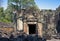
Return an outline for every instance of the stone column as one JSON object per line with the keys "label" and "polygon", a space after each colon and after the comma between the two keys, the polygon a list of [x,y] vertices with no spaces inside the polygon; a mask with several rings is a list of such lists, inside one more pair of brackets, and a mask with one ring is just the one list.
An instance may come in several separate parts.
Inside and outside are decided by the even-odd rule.
{"label": "stone column", "polygon": [[17,20],[17,30],[19,31],[23,30],[23,22],[20,18],[18,19]]}
{"label": "stone column", "polygon": [[25,22],[24,23],[24,32],[27,34],[29,34],[28,24]]}
{"label": "stone column", "polygon": [[38,35],[40,35],[42,37],[43,32],[42,29],[43,26],[42,23],[38,23]]}

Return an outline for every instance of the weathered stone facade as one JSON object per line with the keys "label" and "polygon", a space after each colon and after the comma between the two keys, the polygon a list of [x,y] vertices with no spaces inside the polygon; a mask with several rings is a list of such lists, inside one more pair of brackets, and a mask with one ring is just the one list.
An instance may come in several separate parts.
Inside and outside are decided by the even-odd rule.
{"label": "weathered stone facade", "polygon": [[[42,27],[42,22],[38,20],[40,20],[40,14],[36,12],[37,13],[27,10],[28,11],[23,10],[22,11],[19,16],[21,17],[18,19],[17,18],[17,22],[18,26],[17,24],[17,30],[21,31],[21,30],[27,34],[29,35],[30,34],[37,34],[41,36],[42,36],[43,32],[42,33],[43,30],[42,29],[43,25]],[[31,29],[32,26],[33,29]],[[35,29],[34,30],[34,28],[35,28]],[[32,30],[34,31],[31,31]]]}
{"label": "weathered stone facade", "polygon": [[48,35],[46,34],[51,35],[57,34],[56,33],[56,22],[55,18],[56,14],[55,16],[56,12],[55,10],[41,10],[40,14],[42,14],[43,18],[42,17],[43,21],[43,35]]}
{"label": "weathered stone facade", "polygon": [[[16,24],[18,24],[17,29],[17,30],[21,31],[21,30],[27,34],[29,35],[30,34],[30,30],[31,26],[33,28],[31,29],[32,31],[34,27],[35,29],[36,31],[33,33],[31,31],[31,34],[39,34],[37,35],[43,36],[48,34],[49,35],[53,35],[57,33],[56,26],[57,26],[56,22],[57,23],[59,19],[58,17],[60,17],[57,15],[60,15],[56,13],[59,13],[55,10],[47,10],[35,11],[22,9],[20,13],[19,14],[19,18],[17,20],[18,23]],[[57,17],[57,21],[56,19]],[[36,26],[34,26],[34,25],[35,25]]]}

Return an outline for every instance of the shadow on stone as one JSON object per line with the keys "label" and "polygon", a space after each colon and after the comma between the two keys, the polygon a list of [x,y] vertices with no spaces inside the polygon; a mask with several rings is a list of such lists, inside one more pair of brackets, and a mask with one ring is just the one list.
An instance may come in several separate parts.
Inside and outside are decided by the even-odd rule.
{"label": "shadow on stone", "polygon": [[46,39],[44,38],[42,38],[37,35],[28,35],[26,36],[22,34],[23,35],[20,35],[15,38],[13,37],[15,36],[11,35],[10,38],[0,38],[0,41],[46,41]]}

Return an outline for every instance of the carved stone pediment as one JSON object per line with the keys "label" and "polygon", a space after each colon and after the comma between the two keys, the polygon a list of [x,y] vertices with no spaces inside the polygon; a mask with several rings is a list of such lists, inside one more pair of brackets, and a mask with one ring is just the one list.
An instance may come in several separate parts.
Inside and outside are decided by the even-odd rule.
{"label": "carved stone pediment", "polygon": [[32,15],[28,15],[27,18],[34,18],[34,16]]}
{"label": "carved stone pediment", "polygon": [[28,23],[29,21],[32,22],[37,22],[37,18],[27,18]]}

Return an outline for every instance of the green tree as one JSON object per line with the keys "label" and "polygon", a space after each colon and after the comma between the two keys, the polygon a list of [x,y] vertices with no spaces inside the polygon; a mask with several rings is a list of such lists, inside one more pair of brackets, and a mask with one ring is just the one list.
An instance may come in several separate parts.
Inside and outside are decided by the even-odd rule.
{"label": "green tree", "polygon": [[7,9],[4,11],[5,15],[6,22],[12,22],[12,12],[9,11],[9,9]]}
{"label": "green tree", "polygon": [[5,16],[4,13],[3,7],[0,7],[0,22],[3,22]]}
{"label": "green tree", "polygon": [[9,19],[12,23],[12,18],[14,15],[13,14],[13,10],[21,11],[19,10],[24,9],[31,9],[33,11],[37,11],[38,8],[34,1],[35,0],[8,0],[8,6],[6,12],[6,14],[11,15],[8,17],[8,21]]}
{"label": "green tree", "polygon": [[0,7],[0,22],[10,23],[12,21],[11,16],[11,14],[7,9],[4,11],[3,7]]}
{"label": "green tree", "polygon": [[[34,11],[34,10],[37,10],[38,7],[36,5],[34,1],[34,0],[8,0],[8,8],[7,8],[10,12],[13,12],[13,10],[17,10],[17,11],[20,11],[21,9],[27,9],[28,8],[28,9],[31,8],[31,9]],[[32,9],[32,8],[34,8]],[[35,9],[33,10],[33,9]]]}
{"label": "green tree", "polygon": [[9,7],[14,8],[14,9],[19,10],[24,8],[24,9],[28,8],[32,6],[35,6],[35,4],[34,0],[8,0]]}

